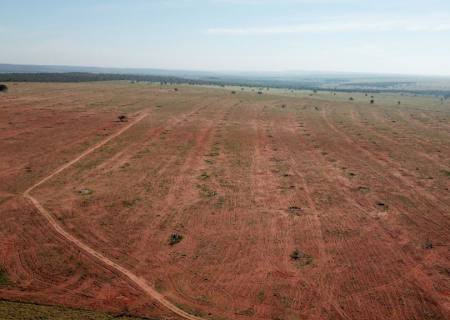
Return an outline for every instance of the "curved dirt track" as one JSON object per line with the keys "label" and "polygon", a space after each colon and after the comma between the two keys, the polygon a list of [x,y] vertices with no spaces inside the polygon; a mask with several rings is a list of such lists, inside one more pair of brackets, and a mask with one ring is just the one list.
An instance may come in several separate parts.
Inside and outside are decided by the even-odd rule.
{"label": "curved dirt track", "polygon": [[69,162],[59,168],[27,189],[24,193],[24,197],[30,200],[37,209],[53,228],[56,232],[85,252],[99,261],[125,276],[129,279],[147,294],[171,311],[184,319],[193,320],[202,320],[202,318],[192,315],[184,311],[173,304],[149,285],[147,284],[145,280],[127,269],[114,262],[99,252],[87,245],[65,230],[45,208],[41,205],[37,199],[33,197],[30,193],[36,188],[76,163],[88,155],[104,145],[113,139],[119,136],[146,117],[149,113],[143,113],[132,122],[128,124],[115,133],[87,150]]}

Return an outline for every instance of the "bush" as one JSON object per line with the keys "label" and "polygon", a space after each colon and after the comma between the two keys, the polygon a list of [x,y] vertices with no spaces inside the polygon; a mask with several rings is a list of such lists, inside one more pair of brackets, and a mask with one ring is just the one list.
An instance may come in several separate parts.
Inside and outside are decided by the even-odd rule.
{"label": "bush", "polygon": [[290,258],[293,260],[299,260],[301,258],[302,254],[299,250],[295,249],[297,250],[295,250],[290,254]]}
{"label": "bush", "polygon": [[298,267],[304,267],[313,263],[313,257],[307,254],[302,252],[297,249],[295,249],[290,255],[291,260],[295,262]]}
{"label": "bush", "polygon": [[9,281],[5,270],[1,267],[0,268],[0,286],[8,285],[9,283]]}
{"label": "bush", "polygon": [[127,121],[127,116],[125,115],[120,115],[119,114],[118,119],[120,122],[124,122]]}
{"label": "bush", "polygon": [[173,246],[174,245],[182,241],[183,237],[182,235],[177,233],[174,233],[170,235],[169,241],[169,245]]}
{"label": "bush", "polygon": [[7,92],[8,91],[8,87],[6,85],[2,84],[0,84],[0,92]]}

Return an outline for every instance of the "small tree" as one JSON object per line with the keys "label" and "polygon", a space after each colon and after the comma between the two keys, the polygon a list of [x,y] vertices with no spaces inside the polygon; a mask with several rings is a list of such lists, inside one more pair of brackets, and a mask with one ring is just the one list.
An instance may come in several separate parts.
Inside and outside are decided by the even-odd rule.
{"label": "small tree", "polygon": [[182,235],[177,233],[174,233],[170,235],[169,240],[169,245],[173,246],[174,245],[182,241],[183,237]]}
{"label": "small tree", "polygon": [[371,99],[370,102],[370,104],[374,104],[374,99]]}
{"label": "small tree", "polygon": [[352,97],[350,97],[349,100],[352,101],[355,99]]}
{"label": "small tree", "polygon": [[0,84],[0,92],[7,92],[8,91],[8,87],[6,85],[2,84]]}

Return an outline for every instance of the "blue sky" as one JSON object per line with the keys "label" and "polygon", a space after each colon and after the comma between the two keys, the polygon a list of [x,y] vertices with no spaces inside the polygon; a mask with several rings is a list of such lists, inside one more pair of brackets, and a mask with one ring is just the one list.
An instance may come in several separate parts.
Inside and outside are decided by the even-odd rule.
{"label": "blue sky", "polygon": [[228,70],[287,71],[308,70],[450,75],[450,0],[380,0],[376,1],[362,0],[122,0],[82,0],[72,1],[50,0],[0,0],[0,63],[48,64],[123,67],[140,67],[197,70]]}

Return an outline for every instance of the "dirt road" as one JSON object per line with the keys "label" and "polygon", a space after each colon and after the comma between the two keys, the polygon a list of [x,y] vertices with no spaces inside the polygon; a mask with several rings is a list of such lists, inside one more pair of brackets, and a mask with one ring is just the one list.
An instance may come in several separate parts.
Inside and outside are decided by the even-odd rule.
{"label": "dirt road", "polygon": [[133,121],[122,128],[118,131],[94,146],[88,149],[72,160],[59,168],[49,175],[39,181],[33,185],[24,192],[24,197],[30,200],[36,208],[54,229],[59,234],[79,248],[94,258],[125,276],[152,298],[156,300],[162,305],[183,318],[191,320],[200,320],[201,318],[190,314],[184,311],[173,304],[149,285],[140,277],[129,270],[114,262],[99,252],[90,247],[65,230],[55,219],[48,210],[47,210],[40,204],[38,200],[31,195],[31,192],[36,188],[76,163],[88,155],[101,147],[113,139],[119,136],[145,118],[149,113],[143,113]]}

